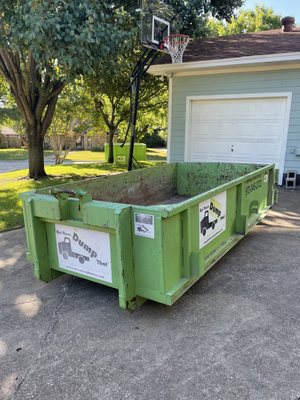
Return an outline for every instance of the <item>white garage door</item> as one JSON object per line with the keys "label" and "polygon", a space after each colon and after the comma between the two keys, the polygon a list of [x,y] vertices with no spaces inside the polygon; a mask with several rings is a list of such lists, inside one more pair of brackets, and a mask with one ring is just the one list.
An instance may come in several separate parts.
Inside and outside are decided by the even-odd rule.
{"label": "white garage door", "polygon": [[186,153],[185,157],[187,161],[203,161],[243,163],[255,163],[260,164],[275,163],[280,172],[280,184],[282,179],[285,154],[289,106],[288,96],[281,97],[227,98],[190,99],[187,118],[189,119],[186,142]]}

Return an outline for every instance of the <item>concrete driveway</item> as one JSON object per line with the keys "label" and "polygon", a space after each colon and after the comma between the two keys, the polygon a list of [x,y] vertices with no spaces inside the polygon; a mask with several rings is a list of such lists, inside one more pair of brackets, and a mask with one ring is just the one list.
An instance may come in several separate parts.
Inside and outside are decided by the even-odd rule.
{"label": "concrete driveway", "polygon": [[115,290],[65,275],[48,284],[34,280],[32,266],[25,259],[24,230],[19,230],[0,234],[0,398],[19,400],[35,399],[44,400],[145,400],[199,400],[297,400],[300,395],[300,191],[288,192],[282,190],[277,204],[264,221],[223,258],[171,308],[149,301],[134,313],[122,311],[118,306],[118,298]]}

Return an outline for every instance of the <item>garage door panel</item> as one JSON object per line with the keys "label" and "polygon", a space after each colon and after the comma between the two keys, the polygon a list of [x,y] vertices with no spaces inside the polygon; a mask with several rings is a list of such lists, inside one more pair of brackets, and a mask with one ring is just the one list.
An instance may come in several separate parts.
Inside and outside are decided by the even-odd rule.
{"label": "garage door panel", "polygon": [[278,99],[274,100],[270,99],[266,102],[262,102],[260,106],[260,113],[259,117],[262,118],[272,118],[278,120],[284,119],[285,118],[286,108],[286,104],[284,103],[283,105],[283,101],[282,99]]}
{"label": "garage door panel", "polygon": [[191,153],[191,157],[196,157],[200,155],[203,157],[207,156],[210,154],[215,154],[220,156],[223,154],[228,154],[230,153],[231,145],[228,143],[224,142],[204,141],[202,141],[196,140],[192,142],[192,147],[193,151]]}
{"label": "garage door panel", "polygon": [[238,120],[242,120],[245,118],[254,118],[257,114],[257,104],[251,100],[241,103],[234,100],[227,100],[225,104],[223,100],[219,101],[214,101],[213,103],[210,101],[194,101],[192,107],[192,118],[199,119],[213,120],[217,118],[223,120],[230,120],[232,115],[235,114],[235,118]]}
{"label": "garage door panel", "polygon": [[280,166],[284,137],[287,108],[287,97],[282,96],[274,98],[270,97],[224,99],[192,100],[191,109],[189,135],[189,146],[187,150],[187,158],[191,161],[245,162],[262,164],[269,163],[275,163],[278,167]]}
{"label": "garage door panel", "polygon": [[[226,122],[221,122],[217,121],[213,122],[193,122],[191,126],[193,133],[193,138],[195,137],[203,139],[206,138],[209,140],[224,140],[232,142],[236,140],[237,136],[243,141],[246,140],[251,140],[255,134],[256,130],[256,122],[243,122],[238,124],[234,124],[230,121]],[[268,128],[266,130],[268,133]]]}

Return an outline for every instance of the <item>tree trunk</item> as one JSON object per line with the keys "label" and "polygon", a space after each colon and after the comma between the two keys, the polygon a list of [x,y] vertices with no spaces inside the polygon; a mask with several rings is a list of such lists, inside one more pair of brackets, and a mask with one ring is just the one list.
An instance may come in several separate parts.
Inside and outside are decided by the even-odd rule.
{"label": "tree trunk", "polygon": [[113,141],[114,131],[112,130],[110,130],[108,137],[109,148],[108,163],[112,163],[114,162],[113,145]]}
{"label": "tree trunk", "polygon": [[29,178],[33,179],[37,179],[47,176],[44,168],[44,161],[43,142],[43,138],[42,134],[35,129],[31,129],[27,131],[28,137],[28,141],[29,163]]}

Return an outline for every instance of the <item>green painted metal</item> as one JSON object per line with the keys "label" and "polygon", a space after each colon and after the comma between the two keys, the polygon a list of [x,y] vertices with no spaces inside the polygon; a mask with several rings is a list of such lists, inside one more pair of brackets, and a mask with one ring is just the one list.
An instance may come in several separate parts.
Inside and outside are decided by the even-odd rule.
{"label": "green painted metal", "polygon": [[[148,298],[170,306],[229,250],[264,216],[275,200],[275,165],[263,166],[240,164],[201,163],[175,163],[104,177],[69,184],[22,194],[29,259],[34,263],[36,277],[47,282],[64,272],[118,289],[120,307],[134,310]],[[88,234],[92,239],[98,235],[109,241],[111,278],[100,278],[96,274],[84,272],[79,263],[80,258],[83,265],[92,263],[92,246],[81,241],[82,251],[74,250],[75,242],[81,234]],[[95,247],[98,255],[105,247],[100,238]],[[72,237],[61,244],[61,234]],[[63,255],[68,261],[63,260],[60,245],[67,249]],[[107,264],[97,259],[100,265]]]}
{"label": "green painted metal", "polygon": [[[114,162],[117,163],[127,163],[128,161],[129,149],[129,143],[125,143],[123,147],[121,143],[114,143],[113,151],[114,155]],[[134,148],[134,154],[133,152],[134,158],[138,161],[145,161],[146,159],[146,145],[142,143],[135,143]],[[108,162],[109,148],[109,144],[105,143],[104,147],[105,157],[105,161]]]}

